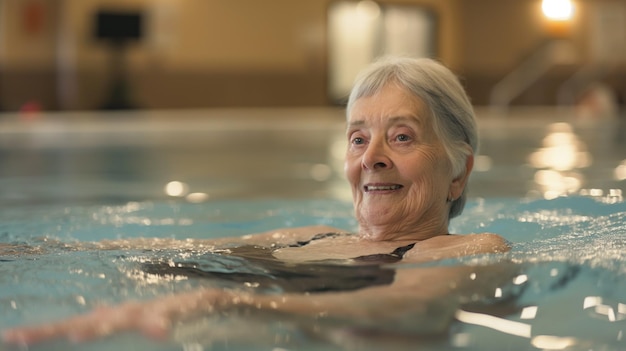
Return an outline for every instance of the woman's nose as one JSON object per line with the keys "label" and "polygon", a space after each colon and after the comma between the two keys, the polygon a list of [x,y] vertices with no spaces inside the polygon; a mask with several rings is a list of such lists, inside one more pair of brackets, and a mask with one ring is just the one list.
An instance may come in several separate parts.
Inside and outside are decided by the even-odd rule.
{"label": "woman's nose", "polygon": [[383,142],[377,142],[370,142],[367,148],[362,157],[362,168],[372,170],[385,169],[392,167],[392,162],[388,156],[386,148]]}

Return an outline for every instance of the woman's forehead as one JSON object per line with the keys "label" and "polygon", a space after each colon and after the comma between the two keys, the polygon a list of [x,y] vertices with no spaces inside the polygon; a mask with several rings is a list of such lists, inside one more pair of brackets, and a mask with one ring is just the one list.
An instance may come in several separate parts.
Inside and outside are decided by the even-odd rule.
{"label": "woman's forehead", "polygon": [[359,124],[379,122],[383,122],[386,124],[400,122],[415,122],[421,124],[427,124],[430,118],[424,102],[418,97],[407,90],[395,84],[388,84],[377,92],[371,95],[362,97],[356,100],[349,112],[348,119],[348,124]]}

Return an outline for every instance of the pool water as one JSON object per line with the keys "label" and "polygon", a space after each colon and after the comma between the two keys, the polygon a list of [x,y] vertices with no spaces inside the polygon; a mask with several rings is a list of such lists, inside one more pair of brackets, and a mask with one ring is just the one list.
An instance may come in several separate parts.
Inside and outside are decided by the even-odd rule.
{"label": "pool water", "polygon": [[[344,146],[342,114],[336,110],[288,111],[201,111],[176,113],[182,120],[174,125],[162,116],[141,113],[97,116],[63,115],[42,116],[40,121],[21,121],[19,116],[4,116],[0,130],[0,158],[4,161],[0,173],[0,244],[14,244],[14,251],[0,255],[0,328],[53,320],[91,309],[99,304],[149,298],[196,287],[224,284],[206,280],[156,277],[142,273],[141,264],[155,260],[202,261],[208,252],[197,250],[68,250],[66,246],[78,242],[135,237],[178,238],[208,238],[244,235],[282,227],[323,224],[355,231],[349,192],[341,172],[341,151]],[[480,122],[482,146],[471,181],[470,198],[463,215],[453,220],[450,229],[455,233],[496,232],[512,242],[512,252],[498,256],[487,255],[433,263],[425,266],[470,266],[479,277],[492,266],[510,267],[517,274],[484,295],[463,296],[465,304],[451,312],[455,318],[445,330],[433,333],[430,327],[438,321],[437,305],[444,309],[450,300],[434,298],[432,311],[410,313],[401,320],[315,320],[259,313],[253,315],[219,314],[184,323],[175,330],[170,341],[158,343],[130,333],[76,346],[60,340],[36,346],[32,350],[99,350],[122,349],[149,350],[378,350],[382,349],[467,350],[626,350],[626,203],[623,197],[626,147],[612,121],[570,121],[535,116],[526,120],[485,119]],[[259,122],[259,118],[269,118],[273,123]]]}
{"label": "pool water", "polygon": [[[52,320],[89,309],[98,304],[120,302],[131,298],[142,299],[211,284],[201,279],[157,279],[139,273],[139,264],[153,259],[200,260],[206,252],[123,250],[99,251],[69,251],[54,242],[40,242],[42,236],[66,243],[127,237],[198,238],[239,235],[293,225],[327,224],[347,229],[354,229],[350,203],[337,200],[266,200],[249,201],[218,201],[195,204],[180,201],[138,202],[115,205],[64,206],[38,205],[5,211],[1,215],[1,242],[34,244],[46,251],[3,256],[0,267],[0,298],[1,327]],[[473,200],[469,202],[464,216],[453,222],[452,229],[456,232],[498,232],[513,243],[513,249],[504,260],[519,267],[519,274],[501,290],[516,290],[510,311],[491,320],[466,311],[460,312],[445,336],[427,340],[427,350],[536,350],[618,350],[626,348],[626,203],[605,198],[581,197],[565,197],[552,200],[521,200],[515,199]],[[158,344],[135,335],[122,335],[81,346],[81,349],[110,349],[116,347],[151,350],[251,349],[378,349],[383,346],[399,349],[415,343],[423,343],[423,320],[436,317],[417,314],[404,325],[394,325],[401,333],[390,331],[388,326],[380,325],[380,334],[374,337],[357,332],[349,320],[332,326],[334,331],[312,338],[306,328],[299,330],[299,322],[292,319],[260,314],[257,320],[235,316],[210,317],[182,325],[171,342]],[[440,264],[475,264],[479,273],[482,265],[493,263],[494,257],[480,256]],[[55,342],[32,348],[46,350],[68,349],[64,342]]]}

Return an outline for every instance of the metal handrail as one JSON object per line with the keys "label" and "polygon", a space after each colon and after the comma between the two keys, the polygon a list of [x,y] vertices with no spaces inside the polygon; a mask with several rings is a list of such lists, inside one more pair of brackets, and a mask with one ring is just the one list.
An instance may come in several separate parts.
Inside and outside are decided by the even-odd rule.
{"label": "metal handrail", "polygon": [[508,74],[492,88],[490,96],[490,107],[501,112],[506,112],[511,102],[525,91],[555,65],[576,63],[577,57],[576,52],[569,41],[561,40],[553,40],[542,46],[531,56]]}

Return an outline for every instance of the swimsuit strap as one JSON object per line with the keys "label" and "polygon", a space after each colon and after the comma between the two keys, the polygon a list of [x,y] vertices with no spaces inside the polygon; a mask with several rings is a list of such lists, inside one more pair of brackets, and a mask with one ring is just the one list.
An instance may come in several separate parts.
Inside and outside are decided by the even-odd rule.
{"label": "swimsuit strap", "polygon": [[413,243],[408,245],[396,248],[390,255],[395,256],[399,256],[397,257],[402,258],[406,252],[407,252],[412,249],[415,245],[417,243]]}
{"label": "swimsuit strap", "polygon": [[[412,243],[405,246],[399,247],[390,253],[365,255],[354,258],[355,261],[363,262],[378,263],[392,263],[400,261],[406,253],[414,247],[416,243]],[[314,235],[311,239],[303,241],[298,241],[294,244],[287,245],[286,247],[302,247],[307,245],[313,241],[328,238],[336,237],[344,235],[351,235],[347,233],[327,232],[329,233],[321,233]]]}
{"label": "swimsuit strap", "polygon": [[330,238],[349,234],[347,233],[327,232],[329,233],[321,233],[314,235],[311,239],[304,241],[298,241],[294,244],[287,245],[286,247],[301,247],[305,246],[313,241],[322,239],[326,238]]}
{"label": "swimsuit strap", "polygon": [[385,254],[377,254],[365,255],[354,258],[354,260],[362,262],[390,263],[394,263],[400,261],[403,257],[405,253],[412,249],[416,245],[413,243],[408,245],[396,248],[393,252]]}

